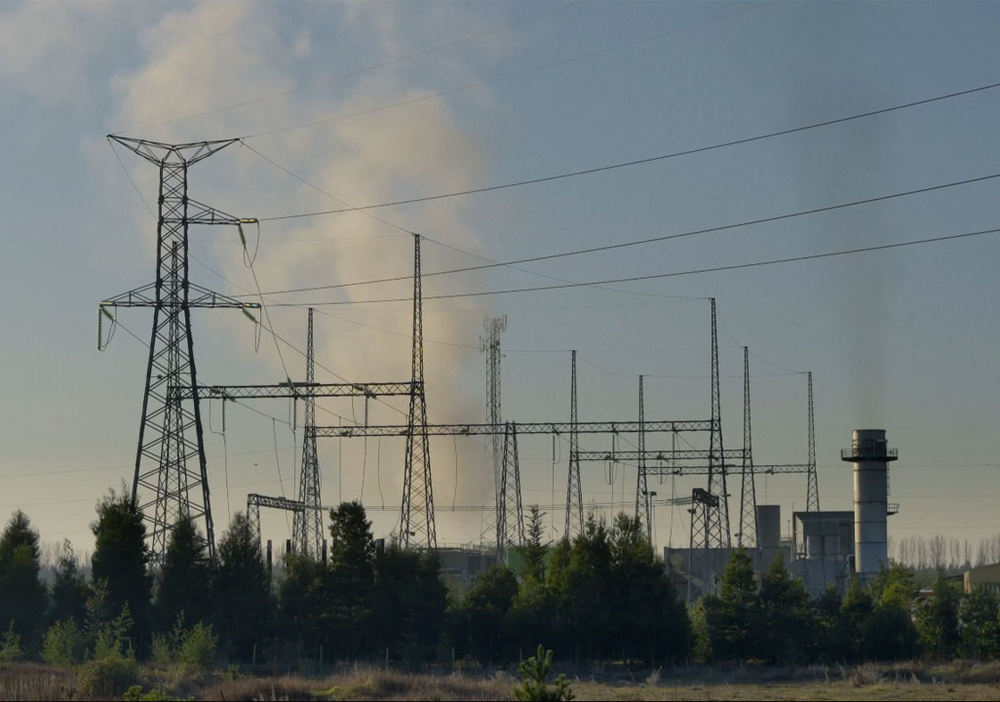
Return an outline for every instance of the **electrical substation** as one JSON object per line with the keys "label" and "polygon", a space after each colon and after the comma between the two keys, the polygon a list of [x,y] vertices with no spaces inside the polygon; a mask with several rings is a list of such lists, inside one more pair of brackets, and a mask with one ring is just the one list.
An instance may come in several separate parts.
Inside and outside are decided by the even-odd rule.
{"label": "electrical substation", "polygon": [[[440,424],[429,421],[435,406],[425,387],[420,234],[413,234],[411,373],[409,379],[316,383],[313,309],[305,319],[306,361],[303,377],[269,384],[203,385],[198,379],[191,319],[193,308],[237,309],[260,327],[269,328],[263,294],[254,303],[216,293],[189,280],[188,230],[191,225],[229,226],[242,231],[257,220],[230,215],[188,196],[190,167],[235,143],[237,139],[174,144],[110,136],[159,170],[158,215],[154,282],[99,303],[99,349],[116,323],[118,307],[147,307],[154,310],[131,493],[148,522],[152,557],[162,559],[171,528],[181,516],[194,517],[214,558],[215,537],[201,403],[220,400],[224,431],[226,402],[284,398],[303,407],[301,466],[295,497],[249,493],[245,504],[269,564],[275,555],[272,539],[261,533],[261,508],[292,513],[292,535],[283,548],[316,559],[326,559],[325,516],[331,506],[322,499],[318,440],[380,437],[405,443],[402,492],[396,538],[405,548],[438,549],[430,437],[484,437],[493,478],[481,533],[467,535],[485,547],[439,549],[444,569],[467,585],[493,562],[510,561],[525,539],[525,502],[522,497],[518,436],[543,435],[568,441],[564,535],[570,538],[584,530],[587,518],[581,473],[586,465],[635,465],[634,514],[650,538],[656,507],[683,507],[691,514],[687,548],[664,548],[665,568],[688,601],[714,589],[733,549],[746,549],[760,573],[780,554],[814,595],[833,583],[842,589],[853,572],[865,580],[887,560],[886,516],[896,508],[888,502],[888,463],[898,455],[886,446],[884,430],[857,430],[842,460],[854,463],[854,511],[821,511],[817,476],[812,372],[807,373],[807,432],[801,439],[804,460],[799,463],[770,463],[753,456],[749,349],[743,348],[743,421],[741,446],[723,440],[716,299],[708,304],[710,373],[705,391],[710,399],[710,417],[646,418],[643,375],[638,378],[636,415],[579,421],[576,350],[569,354],[567,416],[521,421],[503,415],[501,403],[501,337],[508,321],[502,316],[487,319],[480,347],[487,367],[486,421]],[[806,510],[793,512],[791,538],[782,538],[780,507],[758,503],[755,478],[767,474],[804,482]],[[361,398],[367,405],[363,421],[340,427],[317,424],[316,399]],[[406,424],[369,424],[367,402],[386,397],[407,398]],[[658,499],[651,478],[693,476],[691,495]],[[611,450],[592,450],[583,445],[595,438],[611,439]]]}

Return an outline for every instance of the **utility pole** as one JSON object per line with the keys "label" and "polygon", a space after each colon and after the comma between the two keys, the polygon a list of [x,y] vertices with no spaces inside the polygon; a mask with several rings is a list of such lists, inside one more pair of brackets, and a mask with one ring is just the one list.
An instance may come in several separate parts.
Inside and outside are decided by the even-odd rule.
{"label": "utility pole", "polygon": [[[234,308],[243,310],[258,309],[259,305],[236,300],[189,282],[188,225],[239,225],[257,220],[236,218],[188,197],[188,168],[238,141],[234,139],[173,144],[109,135],[109,139],[127,148],[158,168],[159,184],[155,282],[100,302],[102,314],[116,307],[149,307],[154,310],[131,497],[152,527],[148,532],[153,560],[160,561],[164,555],[172,527],[183,517],[201,522],[210,558],[215,558],[215,544],[190,313],[191,308]],[[167,390],[174,387],[191,388],[190,402],[182,401],[180,394]]]}
{"label": "utility pole", "polygon": [[[500,339],[501,334],[506,328],[506,315],[484,320],[486,336],[480,338],[480,349],[487,357],[487,408],[486,423],[496,425],[501,425],[501,362]],[[503,437],[496,432],[488,437],[488,444],[490,448],[490,461],[494,479],[493,501],[496,507],[494,512],[486,511],[482,534],[484,540],[495,539],[498,559],[503,560],[505,552],[504,541],[506,535],[502,526],[502,515],[506,509],[504,490],[502,489],[503,473],[505,467],[504,454],[507,448]]]}
{"label": "utility pole", "polygon": [[[581,478],[578,452],[579,447],[577,403],[577,382],[576,361],[577,353],[575,349],[571,353],[571,397],[570,420],[570,448],[567,490],[565,528],[565,537],[570,540],[574,534],[582,533],[584,528],[583,504]],[[576,520],[572,519],[575,506]]]}
{"label": "utility pole", "polygon": [[[304,397],[304,431],[298,500],[305,508],[295,512],[293,526],[293,541],[297,553],[316,559],[320,559],[323,540],[323,513],[318,509],[309,509],[321,505],[321,480],[315,431],[316,421],[315,395],[309,394]],[[308,308],[306,359],[306,384],[311,388],[315,383],[315,360],[313,323],[314,313],[313,308]]]}
{"label": "utility pole", "polygon": [[751,406],[750,393],[749,353],[748,347],[744,347],[744,429],[742,465],[740,531],[738,543],[739,547],[753,549],[757,548],[757,523],[754,467],[752,453]]}
{"label": "utility pole", "polygon": [[412,355],[410,397],[406,438],[406,446],[400,528],[400,541],[405,548],[414,545],[432,550],[437,547],[426,409],[422,331],[422,303],[420,235],[414,233],[414,279]]}

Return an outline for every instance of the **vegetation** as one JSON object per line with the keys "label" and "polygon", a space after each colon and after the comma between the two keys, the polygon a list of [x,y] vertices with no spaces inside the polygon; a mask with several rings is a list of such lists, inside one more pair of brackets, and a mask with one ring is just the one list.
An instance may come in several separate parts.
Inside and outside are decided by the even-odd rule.
{"label": "vegetation", "polygon": [[[966,594],[940,572],[929,591],[918,591],[915,571],[894,563],[866,583],[852,582],[843,596],[834,589],[812,599],[779,556],[759,578],[748,553],[735,551],[721,576],[717,592],[704,596],[689,610],[682,604],[637,519],[621,514],[611,524],[591,516],[580,535],[551,544],[543,541],[542,513],[533,507],[517,571],[501,563],[479,576],[466,592],[445,586],[437,555],[376,542],[363,507],[357,503],[344,503],[329,513],[329,557],[325,562],[288,554],[275,578],[267,569],[250,519],[238,512],[219,541],[216,562],[209,561],[205,540],[191,520],[183,520],[171,531],[163,563],[151,563],[142,516],[127,496],[112,491],[98,502],[89,579],[68,544],[63,545],[48,588],[40,579],[38,536],[24,513],[15,511],[0,537],[0,664],[5,676],[41,660],[61,671],[59,696],[164,699],[196,693],[228,667],[234,686],[262,669],[307,670],[319,674],[343,662],[364,662],[397,669],[449,663],[455,671],[522,663],[518,699],[565,699],[589,696],[585,685],[570,687],[562,676],[550,685],[551,652],[537,646],[543,640],[559,652],[562,665],[652,669],[645,685],[656,688],[661,670],[680,671],[695,663],[760,667],[847,666],[859,685],[873,685],[885,677],[870,661],[994,659],[1000,656],[1000,595],[982,588]],[[502,695],[515,695],[513,678]],[[399,691],[377,688],[391,698]],[[344,697],[342,690],[319,696]],[[434,696],[451,696],[442,688]]]}

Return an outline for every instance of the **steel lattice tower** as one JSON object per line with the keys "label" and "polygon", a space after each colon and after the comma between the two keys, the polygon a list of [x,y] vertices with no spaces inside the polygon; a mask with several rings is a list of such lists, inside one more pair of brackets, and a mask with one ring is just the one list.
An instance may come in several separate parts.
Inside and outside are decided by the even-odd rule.
{"label": "steel lattice tower", "polygon": [[639,421],[638,444],[637,479],[635,512],[635,516],[645,528],[647,538],[652,544],[651,505],[650,496],[648,490],[645,451],[645,428],[644,409],[643,376],[639,375]]}
{"label": "steel lattice tower", "polygon": [[[244,303],[189,282],[188,227],[193,224],[238,226],[255,220],[238,219],[188,197],[188,168],[239,140],[235,139],[172,144],[108,135],[112,139],[158,167],[159,183],[155,282],[103,301],[101,307],[151,307],[154,311],[131,498],[151,524],[149,535],[153,560],[163,559],[171,527],[184,516],[201,522],[210,557],[215,558],[214,528],[211,510],[190,313],[193,307],[256,309],[256,304]],[[182,400],[180,389],[190,389],[189,401]]]}
{"label": "steel lattice tower", "polygon": [[[579,448],[579,437],[577,429],[578,420],[577,407],[577,377],[576,350],[572,350],[571,355],[571,397],[570,420],[570,450],[567,489],[565,528],[565,535],[568,540],[576,533],[582,533],[584,528],[582,487],[578,452]],[[574,505],[576,508],[575,533],[573,529],[573,509]]]}
{"label": "steel lattice tower", "polygon": [[405,548],[415,544],[430,549],[437,547],[426,409],[422,331],[422,303],[420,235],[414,233],[414,278],[412,356],[410,399],[409,405],[400,529],[400,540]]}
{"label": "steel lattice tower", "polygon": [[812,371],[808,374],[808,457],[807,492],[807,512],[819,511],[819,497],[816,458],[814,413],[813,390]]}
{"label": "steel lattice tower", "polygon": [[[308,509],[321,506],[321,482],[315,429],[316,425],[315,397],[310,393],[304,399],[304,433],[299,487],[297,500],[308,508],[295,512],[293,527],[293,541],[297,553],[316,559],[320,559],[323,540],[323,514],[321,509]],[[308,308],[306,363],[306,385],[312,387],[315,383],[314,339],[313,326],[314,309]]]}
{"label": "steel lattice tower", "polygon": [[742,467],[740,527],[738,543],[739,547],[754,549],[758,546],[754,464],[752,454],[752,433],[750,387],[749,356],[748,347],[744,347],[744,429]]}
{"label": "steel lattice tower", "polygon": [[709,463],[708,493],[718,499],[718,508],[713,507],[705,510],[706,523],[704,528],[706,548],[727,548],[731,547],[726,474],[727,470],[724,460],[723,441],[721,423],[721,412],[716,300],[711,298],[711,433]]}
{"label": "steel lattice tower", "polygon": [[504,425],[501,480],[497,516],[498,559],[505,562],[507,555],[507,548],[512,545],[520,547],[524,545],[524,525],[520,478],[516,423],[509,422]]}
{"label": "steel lattice tower", "polygon": [[[500,339],[501,334],[506,328],[506,316],[483,320],[487,335],[481,338],[480,350],[487,356],[487,423],[499,428],[502,421],[501,404],[501,362]],[[491,464],[494,480],[493,501],[495,505],[495,512],[486,511],[482,533],[483,540],[495,539],[498,557],[502,558],[505,551],[503,544],[505,534],[501,524],[501,514],[507,507],[502,486],[502,474],[505,467],[504,458],[505,447],[504,438],[497,431],[488,437]]]}

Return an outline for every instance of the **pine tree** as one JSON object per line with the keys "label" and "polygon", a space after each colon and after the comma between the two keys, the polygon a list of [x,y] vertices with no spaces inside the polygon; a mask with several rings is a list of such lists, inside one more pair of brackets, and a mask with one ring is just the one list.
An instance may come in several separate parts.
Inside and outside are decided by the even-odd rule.
{"label": "pine tree", "polygon": [[530,514],[525,544],[521,549],[521,553],[523,560],[523,568],[521,573],[522,579],[533,578],[539,582],[544,582],[545,576],[545,561],[548,550],[548,542],[543,543],[544,527],[542,520],[544,516],[537,505],[531,505]]}
{"label": "pine tree", "polygon": [[212,612],[211,567],[206,551],[206,542],[198,532],[192,519],[188,517],[178,521],[172,530],[158,578],[158,588],[156,602],[157,628],[163,632],[171,628],[182,614],[186,625],[191,626],[199,622],[208,623]]}
{"label": "pine tree", "polygon": [[262,645],[271,632],[272,608],[270,582],[262,557],[257,537],[247,516],[239,511],[233,517],[230,527],[218,544],[219,563],[215,582],[216,604],[215,630],[237,660],[249,660],[252,656],[255,645]]}
{"label": "pine tree", "polygon": [[92,560],[92,578],[94,582],[103,581],[106,586],[105,604],[111,617],[119,616],[127,604],[132,620],[131,634],[135,648],[147,637],[151,601],[152,579],[148,569],[150,554],[145,542],[146,528],[142,515],[123,488],[122,493],[117,495],[112,489],[97,504],[98,519],[91,526],[96,542]]}
{"label": "pine tree", "polygon": [[34,649],[40,637],[46,602],[46,591],[39,578],[40,558],[38,533],[33,529],[27,516],[19,510],[13,514],[0,538],[0,631],[11,628],[12,636],[18,637],[21,645],[30,650]]}
{"label": "pine tree", "polygon": [[54,581],[52,587],[52,601],[49,613],[49,622],[55,622],[73,620],[78,626],[84,623],[86,615],[86,602],[90,595],[90,589],[78,563],[69,540],[65,540],[62,547],[56,569]]}

